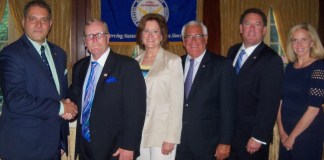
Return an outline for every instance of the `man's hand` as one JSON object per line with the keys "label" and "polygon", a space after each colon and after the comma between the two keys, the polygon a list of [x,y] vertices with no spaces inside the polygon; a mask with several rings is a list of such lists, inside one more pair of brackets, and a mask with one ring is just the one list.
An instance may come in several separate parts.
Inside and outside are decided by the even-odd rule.
{"label": "man's hand", "polygon": [[262,144],[256,141],[251,137],[248,142],[246,148],[248,153],[252,154],[260,149],[260,148]]}
{"label": "man's hand", "polygon": [[64,106],[64,113],[61,117],[65,119],[66,120],[70,120],[72,119],[77,115],[78,111],[77,106],[69,99],[65,99],[67,100],[62,100],[62,102]]}
{"label": "man's hand", "polygon": [[230,152],[230,145],[223,144],[219,144],[216,149],[215,156],[217,160],[223,160],[227,158],[229,156]]}
{"label": "man's hand", "polygon": [[163,155],[167,155],[171,153],[173,151],[174,147],[175,144],[166,142],[163,142],[162,146],[161,151]]}
{"label": "man's hand", "polygon": [[121,148],[120,148],[112,155],[115,157],[119,156],[119,160],[133,160],[134,152],[135,151],[125,150]]}

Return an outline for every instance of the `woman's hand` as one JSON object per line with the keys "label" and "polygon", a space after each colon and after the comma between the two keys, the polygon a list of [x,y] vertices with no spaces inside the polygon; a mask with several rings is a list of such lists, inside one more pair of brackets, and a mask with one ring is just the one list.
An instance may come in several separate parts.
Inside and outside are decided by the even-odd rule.
{"label": "woman's hand", "polygon": [[286,149],[289,150],[293,149],[293,146],[295,141],[295,137],[291,136],[289,136],[285,141],[283,144]]}
{"label": "woman's hand", "polygon": [[286,132],[282,129],[283,130],[279,129],[279,134],[281,142],[282,143],[283,143],[287,140],[288,136]]}
{"label": "woman's hand", "polygon": [[163,142],[162,146],[161,151],[163,155],[167,155],[171,153],[173,151],[174,147],[175,144],[166,142]]}

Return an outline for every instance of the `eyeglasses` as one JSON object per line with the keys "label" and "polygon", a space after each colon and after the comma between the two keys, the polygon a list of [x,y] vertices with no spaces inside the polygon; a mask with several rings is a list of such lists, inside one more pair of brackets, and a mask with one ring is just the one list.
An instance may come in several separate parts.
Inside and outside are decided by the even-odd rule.
{"label": "eyeglasses", "polygon": [[198,34],[194,35],[188,35],[184,36],[184,39],[187,40],[192,40],[194,38],[198,40],[200,40],[206,36],[207,35],[201,34]]}
{"label": "eyeglasses", "polygon": [[95,37],[97,40],[102,38],[107,34],[109,33],[103,32],[98,32],[100,33],[92,34],[85,34],[84,37],[86,41],[89,41],[94,39]]}
{"label": "eyeglasses", "polygon": [[48,24],[50,22],[50,18],[46,17],[41,18],[39,19],[33,16],[28,16],[26,19],[29,23],[34,24],[38,23],[43,24]]}

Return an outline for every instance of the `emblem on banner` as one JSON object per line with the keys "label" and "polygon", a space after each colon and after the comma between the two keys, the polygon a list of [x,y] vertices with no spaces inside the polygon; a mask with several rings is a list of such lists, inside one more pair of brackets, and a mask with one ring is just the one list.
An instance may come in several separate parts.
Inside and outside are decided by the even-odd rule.
{"label": "emblem on banner", "polygon": [[149,13],[154,13],[159,14],[165,17],[166,19],[166,21],[168,21],[169,15],[169,10],[167,5],[165,1],[163,0],[135,0],[132,6],[131,11],[131,16],[134,23],[137,27],[141,18],[145,15]]}

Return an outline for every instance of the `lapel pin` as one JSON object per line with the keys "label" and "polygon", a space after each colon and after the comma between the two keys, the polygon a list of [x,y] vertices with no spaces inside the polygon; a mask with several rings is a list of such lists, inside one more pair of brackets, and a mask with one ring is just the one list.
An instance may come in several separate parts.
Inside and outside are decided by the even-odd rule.
{"label": "lapel pin", "polygon": [[105,72],[103,76],[106,77],[109,75],[106,73]]}
{"label": "lapel pin", "polygon": [[201,67],[205,68],[207,66],[204,65]]}
{"label": "lapel pin", "polygon": [[256,59],[258,57],[254,56],[253,59]]}
{"label": "lapel pin", "polygon": [[55,51],[54,53],[55,57],[57,54]]}

